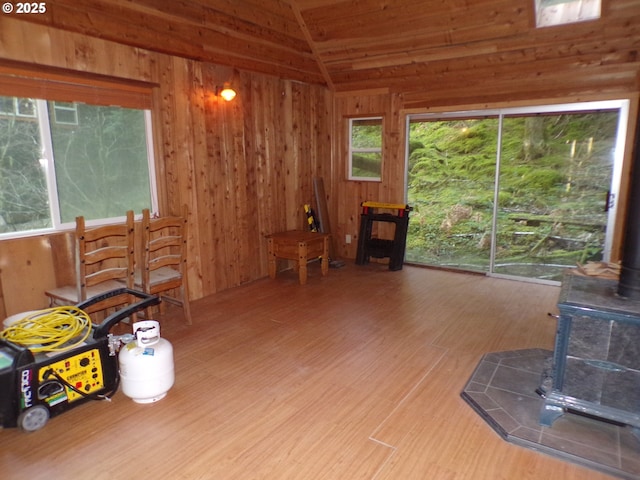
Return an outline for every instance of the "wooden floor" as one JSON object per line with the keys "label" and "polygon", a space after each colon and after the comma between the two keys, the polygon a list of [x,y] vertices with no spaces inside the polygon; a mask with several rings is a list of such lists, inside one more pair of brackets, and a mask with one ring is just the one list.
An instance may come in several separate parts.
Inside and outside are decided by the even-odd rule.
{"label": "wooden floor", "polygon": [[349,263],[342,269],[331,269],[327,277],[321,277],[318,265],[311,265],[307,286],[300,286],[294,272],[283,272],[274,280],[266,279],[192,303],[194,326],[182,326],[179,308],[163,322],[163,334],[175,348],[176,384],[165,399],[151,405],[137,405],[118,391],[112,402],[92,402],[70,410],[50,420],[43,429],[30,435],[13,428],[0,431],[0,477],[4,479],[251,479],[352,480],[547,479],[578,480],[611,478],[605,475],[503,441],[459,396],[483,353],[526,348],[553,348],[555,321],[546,315],[555,309],[559,289],[555,287],[411,267],[393,273],[380,264],[357,266]]}

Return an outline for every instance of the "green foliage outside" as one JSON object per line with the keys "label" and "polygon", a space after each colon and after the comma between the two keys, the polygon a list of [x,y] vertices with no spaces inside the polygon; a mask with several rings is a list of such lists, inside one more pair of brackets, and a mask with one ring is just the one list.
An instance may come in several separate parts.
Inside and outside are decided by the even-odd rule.
{"label": "green foliage outside", "polygon": [[351,147],[352,151],[351,162],[351,176],[358,178],[380,178],[382,157],[381,151],[382,145],[382,118],[374,118],[372,119],[353,119],[351,125]]}
{"label": "green foliage outside", "polygon": [[381,174],[381,153],[377,152],[372,152],[370,153],[354,153],[352,156],[352,176],[362,178],[379,178]]}
{"label": "green foliage outside", "polygon": [[[606,219],[604,209],[606,194],[610,183],[618,113],[614,112],[505,118],[503,124],[497,219],[496,272],[555,279],[563,266],[574,266],[576,262],[601,259]],[[406,261],[482,271],[489,270],[498,131],[498,118],[411,123],[408,174],[408,203],[415,208],[410,217]]]}

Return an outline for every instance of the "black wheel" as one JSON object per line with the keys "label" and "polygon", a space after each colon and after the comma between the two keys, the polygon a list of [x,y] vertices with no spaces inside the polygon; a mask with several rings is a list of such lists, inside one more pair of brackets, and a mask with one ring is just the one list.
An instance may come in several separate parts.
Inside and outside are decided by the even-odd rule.
{"label": "black wheel", "polygon": [[44,405],[37,405],[22,412],[19,416],[17,422],[19,427],[24,431],[31,432],[41,429],[47,422],[49,418],[49,411]]}

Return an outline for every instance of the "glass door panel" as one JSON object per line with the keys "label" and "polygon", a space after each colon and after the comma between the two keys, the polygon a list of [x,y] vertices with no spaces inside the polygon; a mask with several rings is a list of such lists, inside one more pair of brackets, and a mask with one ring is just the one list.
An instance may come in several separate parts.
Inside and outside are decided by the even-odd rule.
{"label": "glass door panel", "polygon": [[470,118],[434,121],[413,121],[409,123],[408,202],[414,209],[410,216],[410,220],[405,259],[409,262],[484,272],[489,271],[498,127],[498,117],[491,118]]}
{"label": "glass door panel", "polygon": [[539,114],[524,116],[505,116],[503,120],[493,272],[499,274],[557,281],[561,279],[563,269],[580,263],[603,260],[607,217],[608,194],[611,185],[618,124],[618,110],[583,113]]}

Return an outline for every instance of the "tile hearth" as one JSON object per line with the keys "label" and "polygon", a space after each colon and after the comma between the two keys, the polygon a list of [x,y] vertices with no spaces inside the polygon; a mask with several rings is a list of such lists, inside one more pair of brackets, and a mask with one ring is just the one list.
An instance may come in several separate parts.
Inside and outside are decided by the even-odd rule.
{"label": "tile hearth", "polygon": [[541,349],[528,349],[485,354],[460,395],[499,435],[509,442],[567,460],[610,475],[631,480],[640,479],[640,440],[635,437],[631,428],[573,413],[569,413],[556,420],[551,427],[540,426],[539,419],[544,400],[536,393],[545,364],[552,355],[552,351]]}

